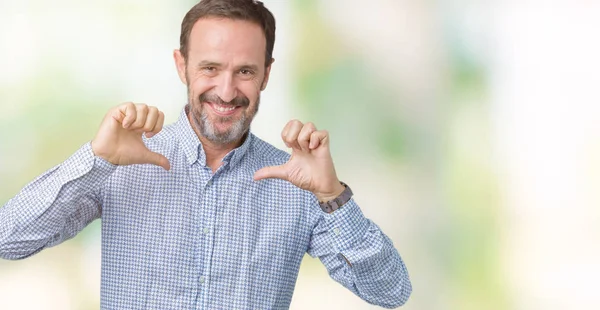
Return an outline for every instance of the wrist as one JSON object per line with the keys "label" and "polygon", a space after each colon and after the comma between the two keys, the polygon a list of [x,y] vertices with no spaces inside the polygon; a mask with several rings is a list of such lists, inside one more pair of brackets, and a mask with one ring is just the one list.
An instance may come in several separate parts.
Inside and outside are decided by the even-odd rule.
{"label": "wrist", "polygon": [[116,161],[105,154],[100,150],[96,147],[94,139],[90,142],[90,146],[93,154],[95,157],[103,158],[102,159],[114,165],[117,165],[117,161]]}
{"label": "wrist", "polygon": [[338,209],[348,202],[352,198],[353,194],[351,190],[344,182],[339,182],[343,189],[341,193],[337,194],[334,198],[324,197],[324,199],[329,199],[324,201],[320,200],[319,204],[322,210],[327,213],[331,213]]}
{"label": "wrist", "polygon": [[336,185],[332,186],[332,190],[325,192],[318,192],[314,193],[317,198],[320,202],[325,202],[330,201],[338,197],[345,190],[345,186],[343,185],[338,181]]}

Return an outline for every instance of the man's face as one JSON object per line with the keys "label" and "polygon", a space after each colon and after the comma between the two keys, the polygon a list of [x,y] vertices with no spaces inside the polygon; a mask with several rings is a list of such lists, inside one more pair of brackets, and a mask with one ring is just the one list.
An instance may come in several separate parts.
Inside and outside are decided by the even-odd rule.
{"label": "man's face", "polygon": [[247,131],[258,109],[260,98],[260,93],[266,86],[271,65],[265,68],[265,59],[266,39],[260,26],[250,22],[226,19],[207,18],[197,21],[190,34],[187,64],[178,50],[174,54],[180,77],[187,86],[190,109],[190,119],[199,133],[213,143],[224,145],[238,141]]}

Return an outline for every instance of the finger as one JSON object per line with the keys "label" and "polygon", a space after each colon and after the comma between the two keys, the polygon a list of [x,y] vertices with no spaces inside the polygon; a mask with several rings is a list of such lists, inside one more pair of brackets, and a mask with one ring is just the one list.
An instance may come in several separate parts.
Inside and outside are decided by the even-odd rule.
{"label": "finger", "polygon": [[255,172],[254,176],[254,180],[256,181],[269,178],[275,178],[279,179],[288,180],[287,174],[285,170],[283,165],[279,165],[281,166],[271,166],[262,168]]}
{"label": "finger", "polygon": [[147,163],[153,164],[161,167],[168,171],[169,169],[170,171],[170,163],[166,157],[161,154],[149,151],[146,151],[142,157],[143,161]]}
{"label": "finger", "polygon": [[328,141],[329,134],[328,131],[324,130],[319,130],[321,131],[316,131],[311,134],[309,148],[312,150],[316,149],[320,145],[327,145]]}
{"label": "finger", "polygon": [[135,122],[128,128],[135,130],[139,130],[143,129],[144,125],[145,125],[149,109],[147,105],[145,104],[139,104],[135,106],[136,110],[136,118]]}
{"label": "finger", "polygon": [[303,151],[309,151],[309,143],[311,138],[311,134],[316,131],[316,127],[313,123],[309,122],[304,125],[299,133],[297,141]]}
{"label": "finger", "polygon": [[146,132],[152,132],[154,129],[156,125],[159,116],[159,112],[157,108],[155,107],[148,107],[148,114],[147,112],[146,120],[143,126],[143,131]]}
{"label": "finger", "polygon": [[287,134],[291,127],[293,123],[293,121],[289,121],[284,127],[281,133],[281,137],[284,142],[288,148],[289,147],[290,147],[286,141],[286,138]]}
{"label": "finger", "polygon": [[124,116],[122,123],[123,128],[128,128],[136,119],[136,110],[135,105],[131,102],[129,102],[124,104],[119,107],[119,110]]}
{"label": "finger", "polygon": [[147,132],[146,135],[149,139],[150,138],[161,131],[163,127],[164,121],[164,117],[165,117],[163,112],[159,111],[158,114],[158,119],[154,128],[151,132]]}
{"label": "finger", "polygon": [[125,116],[125,112],[123,112],[118,108],[115,108],[111,114],[112,118],[121,124],[123,123]]}
{"label": "finger", "polygon": [[298,136],[303,126],[303,122],[302,124],[299,120],[292,120],[290,126],[283,139],[287,146],[293,149],[297,149],[299,150],[301,149],[299,144],[298,143]]}

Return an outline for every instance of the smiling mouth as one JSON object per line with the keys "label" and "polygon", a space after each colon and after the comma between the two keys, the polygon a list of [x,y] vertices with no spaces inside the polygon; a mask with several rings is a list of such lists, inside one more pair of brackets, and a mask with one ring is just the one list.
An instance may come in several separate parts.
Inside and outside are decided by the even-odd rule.
{"label": "smiling mouth", "polygon": [[240,108],[240,106],[224,105],[211,102],[206,102],[206,104],[210,106],[216,114],[223,116],[228,116],[233,114],[237,111],[236,110]]}

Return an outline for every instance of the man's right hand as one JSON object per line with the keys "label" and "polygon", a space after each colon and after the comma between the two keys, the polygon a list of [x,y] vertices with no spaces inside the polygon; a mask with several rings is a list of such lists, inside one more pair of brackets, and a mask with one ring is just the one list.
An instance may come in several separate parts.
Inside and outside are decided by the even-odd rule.
{"label": "man's right hand", "polygon": [[161,131],[164,123],[164,114],[155,107],[150,107],[144,104],[135,104],[128,102],[112,109],[107,113],[95,137],[91,143],[92,149],[95,155],[100,157],[115,165],[148,164],[152,164],[160,166],[167,170],[170,170],[170,164],[167,158],[160,154],[150,151],[145,145],[142,139],[142,134],[149,138]]}

